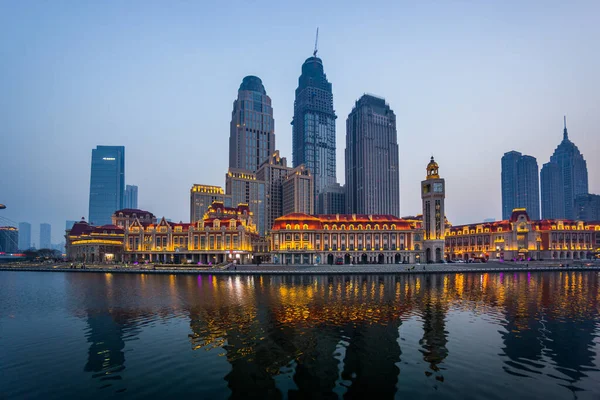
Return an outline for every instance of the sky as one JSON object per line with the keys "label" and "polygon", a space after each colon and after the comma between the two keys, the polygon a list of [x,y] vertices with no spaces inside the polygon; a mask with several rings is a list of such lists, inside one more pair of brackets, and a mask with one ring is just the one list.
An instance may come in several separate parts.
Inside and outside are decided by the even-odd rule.
{"label": "sky", "polygon": [[344,183],[345,122],[355,102],[364,92],[384,97],[397,116],[402,215],[414,215],[421,211],[420,184],[430,157],[434,155],[446,184],[446,213],[453,225],[501,217],[500,160],[504,152],[515,150],[537,157],[540,169],[562,139],[563,115],[567,116],[570,137],[587,159],[590,193],[600,193],[600,54],[598,50],[600,1],[513,1],[491,2],[440,1],[216,1],[0,1],[0,203],[7,204],[0,217],[17,222],[31,222],[33,243],[39,243],[39,222],[52,223],[52,242],[63,241],[65,221],[88,216],[91,151],[96,145],[122,145],[126,147],[126,183],[139,185],[139,207],[176,221],[189,221],[189,190],[193,183],[224,185],[228,161],[228,142],[232,105],[244,75],[260,76],[274,107],[276,147],[292,163],[291,141],[294,94],[303,61],[313,53],[316,26],[319,30],[319,54],[332,87],[337,117],[337,180]]}

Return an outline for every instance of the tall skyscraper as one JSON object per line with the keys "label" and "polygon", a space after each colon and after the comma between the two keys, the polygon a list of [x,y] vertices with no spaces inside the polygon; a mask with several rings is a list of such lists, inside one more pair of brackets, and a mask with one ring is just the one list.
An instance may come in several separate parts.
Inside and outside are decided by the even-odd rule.
{"label": "tall skyscraper", "polygon": [[[585,194],[581,195],[578,195],[575,200],[575,204],[576,212],[575,219],[583,221],[600,221],[600,195],[594,194]],[[600,235],[597,235],[597,240],[600,240]]]}
{"label": "tall skyscraper", "polygon": [[314,194],[313,196],[314,186],[313,179],[309,170],[302,165],[292,170],[283,182],[282,186],[283,192],[283,215],[291,213],[302,213],[310,215],[314,214]]}
{"label": "tall skyscraper", "polygon": [[229,164],[230,168],[246,170],[255,173],[258,168],[275,150],[275,141],[273,111],[270,98],[267,94],[260,78],[253,76],[246,76],[239,87],[237,100],[234,101],[230,129]]}
{"label": "tall skyscraper", "polygon": [[[316,49],[313,57],[309,57],[303,64],[298,86],[295,92],[294,113],[292,122],[293,128],[293,166],[297,167],[303,164],[307,167],[313,176],[315,188],[314,192],[315,198],[329,186],[336,184],[336,145],[335,124],[336,116],[333,105],[332,85],[328,81],[324,72],[322,60],[316,56]],[[317,209],[318,214],[324,211]]]}
{"label": "tall skyscraper", "polygon": [[51,225],[47,223],[41,223],[40,226],[40,243],[39,248],[42,249],[50,249],[52,245],[51,240]]}
{"label": "tall skyscraper", "polygon": [[[563,139],[554,152],[550,159],[550,163],[544,164],[542,171],[542,218],[568,219],[570,220],[575,219],[576,215],[575,200],[578,195],[588,194],[588,179],[587,164],[585,160],[576,145],[569,140],[565,117]],[[556,168],[548,164],[555,164],[559,171],[544,171],[544,169]],[[561,188],[558,192],[551,188]]]}
{"label": "tall skyscraper", "polygon": [[505,220],[510,218],[513,210],[516,208],[526,208],[527,212],[531,219],[540,220],[539,183],[539,171],[537,162],[535,158],[531,156],[522,154],[516,151],[511,151],[504,154],[501,161],[502,170],[501,173],[502,195],[502,218]]}
{"label": "tall skyscraper", "polygon": [[13,226],[0,226],[0,252],[11,253],[16,253],[18,249],[18,241],[19,233],[17,228]]}
{"label": "tall skyscraper", "polygon": [[383,98],[365,94],[356,103],[346,122],[346,148],[345,152],[346,164],[346,204],[348,213],[367,214],[384,214],[396,216],[400,215],[399,164],[398,146],[395,115]]}
{"label": "tall skyscraper", "polygon": [[203,219],[204,215],[208,210],[209,206],[215,201],[223,202],[225,207],[232,207],[231,200],[231,196],[226,196],[222,187],[209,185],[194,184],[190,190],[190,220],[192,224]]}
{"label": "tall skyscraper", "polygon": [[19,250],[27,250],[31,248],[31,224],[26,222],[19,223],[19,227],[18,244]]}
{"label": "tall skyscraper", "polygon": [[347,209],[346,204],[346,189],[338,183],[336,183],[325,188],[322,192],[317,195],[317,202],[315,206],[319,214],[345,214]]}
{"label": "tall skyscraper", "polygon": [[138,186],[134,185],[126,185],[124,195],[124,203],[123,208],[130,209],[138,209]]}
{"label": "tall skyscraper", "polygon": [[118,210],[123,208],[125,180],[125,150],[124,146],[97,146],[92,152],[90,190],[89,209],[89,223],[93,225],[102,225],[111,224],[111,218],[113,213]]}
{"label": "tall skyscraper", "polygon": [[256,225],[260,235],[264,236],[266,231],[265,218],[265,185],[264,181],[257,180],[256,174],[248,172],[247,170],[236,169],[230,168],[226,176],[226,194],[231,196],[232,205],[247,204],[253,214],[252,219]]}

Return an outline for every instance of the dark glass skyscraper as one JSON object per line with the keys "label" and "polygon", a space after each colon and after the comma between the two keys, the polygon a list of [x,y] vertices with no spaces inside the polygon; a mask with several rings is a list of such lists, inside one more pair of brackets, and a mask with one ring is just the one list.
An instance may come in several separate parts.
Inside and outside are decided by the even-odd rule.
{"label": "dark glass skyscraper", "polygon": [[[328,187],[336,184],[336,145],[335,124],[336,116],[333,106],[332,85],[328,81],[324,72],[322,60],[315,55],[307,59],[302,66],[302,71],[299,81],[298,87],[295,92],[294,113],[292,122],[293,128],[293,141],[292,146],[294,167],[304,164],[313,175],[315,188],[314,193],[315,198]],[[323,212],[317,208],[316,213]]]}
{"label": "dark glass skyscraper", "polygon": [[513,209],[518,208],[525,208],[531,219],[540,220],[540,214],[539,171],[537,161],[534,157],[514,151],[511,151],[504,154],[502,158],[502,169],[501,173],[502,187],[502,219],[510,219]]}
{"label": "dark glass skyscraper", "polygon": [[542,218],[567,219],[571,220],[576,218],[575,198],[580,195],[588,194],[588,179],[587,164],[585,160],[576,145],[569,140],[565,120],[563,135],[563,139],[552,155],[549,163],[543,165],[541,176],[542,194]]}
{"label": "dark glass skyscraper", "polygon": [[260,78],[253,76],[246,76],[239,87],[237,99],[234,101],[230,129],[229,164],[230,168],[246,170],[255,173],[261,164],[275,152],[275,143],[273,110],[270,97],[268,96]]}
{"label": "dark glass skyscraper", "polygon": [[97,146],[92,152],[90,190],[89,209],[89,223],[95,225],[105,225],[111,223],[111,217],[114,212],[123,208],[124,201],[125,177],[124,173],[125,167],[125,150],[124,146]]}
{"label": "dark glass skyscraper", "polygon": [[346,148],[345,152],[346,166],[346,204],[348,213],[367,214],[385,214],[400,217],[399,163],[398,144],[396,126],[396,116],[384,99],[370,95],[363,95],[356,103],[346,122]]}

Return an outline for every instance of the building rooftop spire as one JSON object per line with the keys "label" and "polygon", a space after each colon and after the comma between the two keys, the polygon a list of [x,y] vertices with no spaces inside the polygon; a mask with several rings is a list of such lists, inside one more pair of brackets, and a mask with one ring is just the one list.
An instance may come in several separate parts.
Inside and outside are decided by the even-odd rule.
{"label": "building rooftop spire", "polygon": [[568,141],[568,133],[566,125],[566,116],[564,116],[564,122],[563,139],[564,141]]}

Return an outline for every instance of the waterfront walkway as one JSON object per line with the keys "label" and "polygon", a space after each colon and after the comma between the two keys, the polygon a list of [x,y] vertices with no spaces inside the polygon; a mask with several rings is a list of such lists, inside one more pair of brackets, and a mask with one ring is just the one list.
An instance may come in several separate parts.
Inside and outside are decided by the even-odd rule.
{"label": "waterfront walkway", "polygon": [[71,269],[68,264],[22,265],[6,265],[0,266],[0,271],[74,272],[130,273],[141,274],[182,274],[225,275],[257,275],[272,274],[295,275],[329,275],[352,274],[386,274],[463,273],[549,271],[600,270],[600,262],[594,262],[560,265],[541,262],[520,263],[502,262],[489,262],[476,264],[439,264],[417,265],[389,264],[363,265],[329,265],[307,266],[291,266],[264,264],[259,266],[253,265],[243,265],[208,268],[195,268],[183,266],[159,266],[155,268],[151,266],[134,266],[128,267],[112,265],[92,265],[85,268]]}

